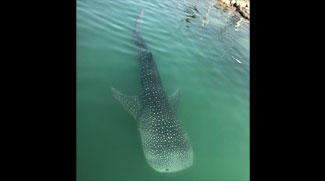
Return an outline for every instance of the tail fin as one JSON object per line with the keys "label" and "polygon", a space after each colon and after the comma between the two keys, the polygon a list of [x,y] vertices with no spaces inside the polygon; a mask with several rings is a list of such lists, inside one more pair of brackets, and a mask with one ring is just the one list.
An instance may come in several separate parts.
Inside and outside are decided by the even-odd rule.
{"label": "tail fin", "polygon": [[141,36],[140,31],[140,27],[139,27],[142,21],[143,16],[144,12],[144,10],[142,9],[139,14],[136,22],[135,29],[133,33],[133,41],[137,46],[139,48],[146,48],[145,42],[144,41],[142,37]]}
{"label": "tail fin", "polygon": [[139,32],[139,25],[141,24],[144,12],[144,10],[142,9],[139,14],[136,22],[135,31],[138,32]]}

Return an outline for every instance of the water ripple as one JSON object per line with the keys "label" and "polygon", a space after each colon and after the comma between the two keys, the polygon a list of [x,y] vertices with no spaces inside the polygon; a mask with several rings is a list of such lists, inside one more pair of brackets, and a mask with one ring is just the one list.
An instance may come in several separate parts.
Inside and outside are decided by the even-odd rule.
{"label": "water ripple", "polygon": [[[78,138],[82,140],[82,145],[78,147],[78,175],[88,176],[94,178],[109,177],[121,180],[126,179],[126,175],[120,174],[127,170],[127,177],[143,178],[153,180],[161,179],[161,175],[151,172],[141,156],[141,146],[136,136],[136,130],[134,122],[129,122],[128,117],[109,94],[109,89],[113,86],[133,95],[138,94],[140,84],[136,48],[132,41],[132,34],[137,16],[141,9],[145,11],[140,31],[157,64],[164,86],[168,94],[172,93],[176,88],[180,88],[181,102],[179,109],[179,117],[189,131],[195,153],[196,164],[187,172],[183,172],[179,178],[185,180],[193,178],[222,180],[248,179],[249,173],[246,168],[249,162],[247,158],[249,117],[249,73],[250,69],[249,42],[249,22],[230,15],[215,4],[216,0],[77,0],[77,106]],[[92,147],[93,143],[113,148],[105,152],[100,149],[94,151]],[[125,142],[113,141],[116,137],[121,138]],[[166,175],[167,179],[175,177]],[[128,159],[118,159],[127,156]],[[90,132],[89,125],[93,126]],[[124,155],[118,150],[123,150]],[[133,151],[134,146],[138,149]]]}

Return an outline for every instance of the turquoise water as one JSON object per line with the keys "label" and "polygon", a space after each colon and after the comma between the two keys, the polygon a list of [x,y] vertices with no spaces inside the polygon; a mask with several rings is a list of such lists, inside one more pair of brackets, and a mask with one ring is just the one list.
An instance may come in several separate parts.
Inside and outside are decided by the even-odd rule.
{"label": "turquoise water", "polygon": [[[249,67],[250,63],[249,52],[249,23],[235,16],[230,15],[211,0],[77,0],[77,7],[77,180],[234,180],[249,180]],[[112,96],[110,92],[111,87],[129,95],[138,95],[140,90],[139,68],[137,61],[136,47],[132,42],[131,36],[137,16],[141,9],[145,10],[141,27],[141,33],[157,64],[162,81],[167,94],[172,94],[178,87],[181,97],[178,115],[190,138],[194,153],[194,164],[188,169],[174,173],[160,173],[151,168],[147,163],[142,150],[140,138],[135,121]]]}

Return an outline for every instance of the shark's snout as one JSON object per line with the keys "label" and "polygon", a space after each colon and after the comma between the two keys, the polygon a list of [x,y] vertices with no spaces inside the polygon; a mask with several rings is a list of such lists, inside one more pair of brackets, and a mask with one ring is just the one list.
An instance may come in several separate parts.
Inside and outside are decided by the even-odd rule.
{"label": "shark's snout", "polygon": [[151,156],[146,155],[149,165],[154,169],[159,172],[168,173],[177,172],[188,168],[192,166],[193,162],[193,153],[192,148],[189,148],[189,150],[180,152],[170,152],[166,155],[158,155],[154,156],[156,158],[153,158],[151,154]]}

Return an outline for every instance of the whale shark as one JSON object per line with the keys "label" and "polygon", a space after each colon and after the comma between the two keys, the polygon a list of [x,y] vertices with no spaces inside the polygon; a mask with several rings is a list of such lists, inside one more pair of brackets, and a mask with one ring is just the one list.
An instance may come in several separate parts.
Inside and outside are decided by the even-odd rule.
{"label": "whale shark", "polygon": [[164,90],[157,66],[154,60],[151,52],[147,47],[140,33],[140,24],[143,18],[144,10],[140,10],[132,36],[132,40],[136,47],[140,69],[141,90],[139,96],[130,96],[120,92],[112,87],[111,90],[113,96],[131,115],[136,120],[138,130],[140,134],[143,152],[147,162],[153,169],[159,172],[176,172],[190,167],[193,163],[193,150],[190,142],[189,137],[177,116],[176,113],[180,98],[179,89],[169,96],[167,96]]}

